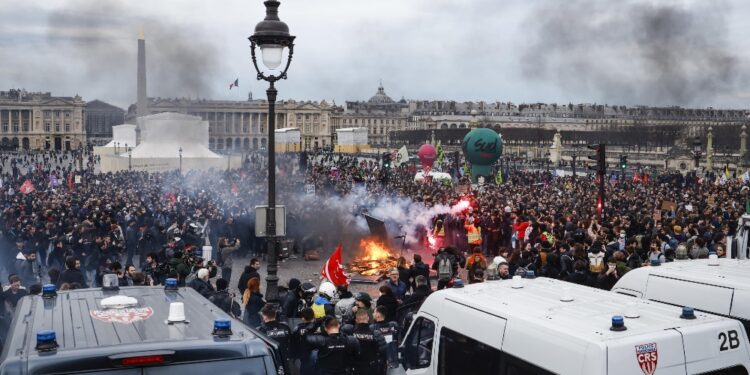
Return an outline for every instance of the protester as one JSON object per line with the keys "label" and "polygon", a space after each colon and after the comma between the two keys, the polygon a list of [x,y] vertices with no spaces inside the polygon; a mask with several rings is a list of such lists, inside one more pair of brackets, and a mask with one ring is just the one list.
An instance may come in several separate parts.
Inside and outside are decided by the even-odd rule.
{"label": "protester", "polygon": [[236,318],[240,318],[241,314],[241,309],[239,304],[234,299],[234,295],[230,293],[227,289],[229,282],[222,278],[216,279],[216,292],[209,297],[209,300],[221,309]]}
{"label": "protester", "polygon": [[259,314],[261,310],[266,303],[263,298],[263,294],[260,293],[260,282],[258,278],[252,278],[248,280],[242,299],[242,302],[244,309],[243,321],[249,326],[255,328],[261,325],[261,318]]}

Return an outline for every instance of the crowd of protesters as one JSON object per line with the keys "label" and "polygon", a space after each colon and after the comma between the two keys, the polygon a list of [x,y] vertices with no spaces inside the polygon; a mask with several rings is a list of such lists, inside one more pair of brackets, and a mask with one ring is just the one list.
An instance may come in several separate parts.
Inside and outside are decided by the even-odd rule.
{"label": "crowd of protesters", "polygon": [[[324,283],[318,286],[292,279],[282,294],[280,312],[265,303],[259,271],[265,242],[253,236],[253,207],[266,201],[266,164],[262,154],[249,154],[242,169],[198,172],[140,172],[96,173],[96,158],[88,153],[50,153],[1,155],[0,162],[2,213],[0,221],[1,274],[9,280],[0,305],[4,330],[20,297],[41,292],[41,283],[53,283],[61,290],[99,286],[104,274],[115,273],[121,285],[159,285],[168,277],[193,288],[232,315],[276,338],[291,358],[299,361],[303,373],[334,372],[342,365],[358,369],[359,373],[382,373],[396,364],[394,343],[408,323],[408,312],[415,311],[430,292],[457,284],[510,278],[513,274],[543,276],[608,289],[629,270],[683,259],[706,258],[711,251],[723,257],[727,236],[734,234],[749,192],[745,182],[734,178],[701,179],[672,172],[654,176],[647,182],[619,176],[607,177],[606,202],[601,213],[596,210],[597,187],[592,177],[557,177],[545,172],[503,171],[503,184],[472,185],[453,161],[448,161],[453,180],[425,184],[414,180],[415,166],[406,165],[385,170],[376,159],[341,155],[318,155],[300,163],[298,155],[279,156],[277,198],[288,207],[289,236],[295,240],[295,252],[328,246],[338,241],[319,229],[319,208],[298,203],[293,197],[310,193],[330,199],[345,198],[357,188],[367,196],[351,210],[365,209],[380,196],[408,199],[426,207],[470,202],[464,210],[431,218],[431,224],[420,229],[413,247],[429,247],[436,252],[433,259],[399,259],[398,266],[389,272],[377,298]],[[241,275],[232,275],[232,267],[241,259],[250,259]],[[338,339],[344,351],[331,353],[329,341]],[[210,249],[209,262],[204,259],[203,247]],[[229,291],[236,285],[238,297]],[[293,321],[291,328],[280,322]]]}

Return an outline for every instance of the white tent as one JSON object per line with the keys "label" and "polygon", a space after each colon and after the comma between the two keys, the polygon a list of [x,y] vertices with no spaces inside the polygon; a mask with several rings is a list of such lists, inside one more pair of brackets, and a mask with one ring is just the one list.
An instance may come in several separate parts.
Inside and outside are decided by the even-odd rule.
{"label": "white tent", "polygon": [[178,113],[166,112],[137,118],[138,124],[141,131],[141,143],[132,150],[132,158],[179,158],[179,148],[182,148],[182,158],[222,158],[208,148],[208,139],[209,125],[207,121],[203,121],[200,117]]}
{"label": "white tent", "polygon": [[112,126],[113,137],[111,142],[101,147],[110,148],[115,148],[116,142],[118,148],[122,147],[124,151],[125,146],[130,147],[134,147],[137,145],[136,126],[131,124],[121,124],[123,125]]}

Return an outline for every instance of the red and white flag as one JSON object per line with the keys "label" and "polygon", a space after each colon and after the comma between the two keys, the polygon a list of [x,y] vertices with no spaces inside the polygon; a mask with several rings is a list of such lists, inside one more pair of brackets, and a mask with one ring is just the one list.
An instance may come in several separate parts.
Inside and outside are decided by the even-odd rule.
{"label": "red and white flag", "polygon": [[342,246],[340,243],[330,258],[326,261],[321,270],[321,276],[327,279],[336,286],[349,284],[349,279],[344,273],[343,267],[341,262],[342,258],[341,254],[342,250]]}
{"label": "red and white flag", "polygon": [[29,179],[26,179],[19,189],[20,193],[27,194],[31,193],[35,191],[35,187]]}

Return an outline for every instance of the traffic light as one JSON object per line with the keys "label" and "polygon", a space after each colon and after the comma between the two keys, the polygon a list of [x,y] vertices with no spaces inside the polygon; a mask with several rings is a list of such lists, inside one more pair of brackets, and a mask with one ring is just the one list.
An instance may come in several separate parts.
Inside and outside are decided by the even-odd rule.
{"label": "traffic light", "polygon": [[620,169],[624,169],[623,170],[627,168],[627,156],[625,155],[621,155],[620,157],[620,161],[619,163]]}
{"label": "traffic light", "polygon": [[588,145],[587,147],[592,150],[596,150],[596,154],[592,155],[588,155],[589,159],[596,162],[596,166],[589,166],[589,168],[597,171],[597,174],[602,175],[606,174],[606,152],[604,144],[599,144],[597,145]]}

